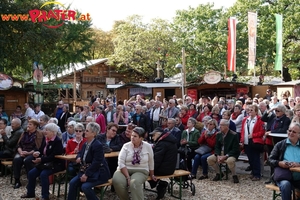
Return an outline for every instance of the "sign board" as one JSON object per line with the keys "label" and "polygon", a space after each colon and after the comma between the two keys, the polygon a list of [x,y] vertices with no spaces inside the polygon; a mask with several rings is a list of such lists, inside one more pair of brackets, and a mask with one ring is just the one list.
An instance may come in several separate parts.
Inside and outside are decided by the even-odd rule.
{"label": "sign board", "polygon": [[106,85],[113,84],[115,84],[115,78],[106,78]]}
{"label": "sign board", "polygon": [[0,90],[6,90],[10,89],[13,85],[13,79],[9,76],[5,74],[0,73]]}
{"label": "sign board", "polygon": [[187,89],[187,95],[193,99],[191,100],[197,100],[198,98],[197,89]]}
{"label": "sign board", "polygon": [[246,94],[248,93],[248,88],[246,87],[242,88],[237,88],[237,94],[243,93]]}
{"label": "sign board", "polygon": [[221,78],[221,76],[220,72],[214,71],[209,71],[209,72],[205,74],[203,79],[205,83],[206,82],[208,84],[215,84],[219,82],[220,82]]}

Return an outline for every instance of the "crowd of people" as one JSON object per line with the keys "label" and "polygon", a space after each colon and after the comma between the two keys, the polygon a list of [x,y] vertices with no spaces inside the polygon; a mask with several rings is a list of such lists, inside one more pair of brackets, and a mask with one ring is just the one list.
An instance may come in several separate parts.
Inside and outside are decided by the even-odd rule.
{"label": "crowd of people", "polygon": [[[140,95],[115,103],[110,99],[105,100],[98,98],[92,99],[89,106],[76,106],[75,113],[70,113],[68,104],[59,101],[51,118],[41,110],[41,104],[31,107],[27,102],[24,106],[26,110],[24,115],[20,111],[22,107],[17,107],[11,121],[0,105],[0,131],[3,141],[0,153],[0,158],[13,158],[14,188],[18,190],[22,185],[20,180],[22,165],[26,170],[28,182],[27,191],[21,198],[35,197],[35,190],[36,178],[40,177],[43,199],[49,199],[49,175],[67,168],[70,173],[70,190],[76,191],[80,187],[88,199],[97,199],[92,189],[96,185],[104,183],[112,177],[113,183],[112,190],[122,199],[129,199],[128,191],[130,191],[132,199],[143,199],[143,185],[149,176],[151,177],[150,186],[157,189],[157,200],[164,197],[168,183],[162,180],[157,180],[156,175],[168,175],[173,174],[177,162],[178,152],[182,160],[186,160],[187,169],[191,172],[190,178],[195,180],[200,165],[203,171],[198,180],[208,179],[208,167],[211,166],[215,171],[215,176],[210,180],[219,181],[224,175],[220,166],[224,164],[229,168],[234,183],[239,183],[239,179],[236,173],[236,162],[242,150],[248,156],[249,166],[246,170],[251,171],[250,175],[251,181],[259,181],[262,175],[264,163],[270,165],[271,170],[270,179],[266,183],[273,181],[280,187],[282,194],[282,199],[289,199],[290,193],[294,187],[300,187],[300,174],[293,172],[291,180],[272,179],[278,168],[300,167],[299,160],[300,147],[299,143],[300,133],[300,97],[283,96],[280,100],[273,96],[271,90],[267,90],[264,99],[256,95],[253,99],[242,93],[238,95],[236,99],[226,99],[222,97],[211,98],[203,95],[198,101],[186,95],[182,100],[174,95],[171,99],[167,100],[157,96],[151,100],[146,100]],[[54,156],[63,154],[77,154],[76,161],[67,164]],[[119,157],[105,158],[103,154],[120,150]],[[77,192],[69,192],[68,199],[76,199]]]}

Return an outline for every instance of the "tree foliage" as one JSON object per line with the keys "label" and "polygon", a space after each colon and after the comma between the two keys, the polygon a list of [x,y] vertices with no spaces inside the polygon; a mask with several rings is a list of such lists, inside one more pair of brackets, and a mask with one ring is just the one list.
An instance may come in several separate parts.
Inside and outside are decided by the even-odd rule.
{"label": "tree foliage", "polygon": [[[92,34],[88,32],[91,25],[91,21],[74,21],[76,22],[66,21],[61,27],[54,29],[43,26],[42,23],[34,23],[30,20],[24,21],[6,21],[0,20],[0,58],[1,60],[0,65],[1,71],[19,78],[24,79],[26,74],[31,74],[33,62],[36,61],[43,64],[45,73],[49,75],[50,73],[55,74],[63,70],[63,68],[56,66],[63,66],[67,63],[83,62],[90,58],[88,53],[92,42]],[[0,0],[0,14],[28,14],[31,9],[40,9],[41,5],[47,1],[39,0],[30,0],[26,1],[12,0]],[[43,9],[49,10],[54,8],[54,5],[44,6]],[[79,17],[80,12],[77,12],[77,17]],[[49,23],[54,23],[50,21]]]}
{"label": "tree foliage", "polygon": [[132,73],[136,76],[140,76],[149,77],[149,81],[153,81],[156,76],[158,62],[162,69],[160,72],[160,77],[163,78],[165,74],[170,75],[174,74],[173,70],[170,69],[175,67],[176,53],[171,29],[169,23],[160,19],[155,19],[148,24],[142,23],[142,17],[137,15],[129,17],[127,20],[118,23],[113,31],[115,35],[114,42],[114,53],[110,58],[111,64],[116,65],[120,72],[128,72]]}

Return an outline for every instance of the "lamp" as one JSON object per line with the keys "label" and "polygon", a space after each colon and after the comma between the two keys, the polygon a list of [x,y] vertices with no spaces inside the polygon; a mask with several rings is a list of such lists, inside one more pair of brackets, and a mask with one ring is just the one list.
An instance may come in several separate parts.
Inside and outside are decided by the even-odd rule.
{"label": "lamp", "polygon": [[182,64],[178,63],[180,64],[176,64],[175,68],[176,66],[176,68],[181,70],[181,80],[182,78],[181,82],[182,86],[181,84],[182,88],[182,100],[184,97],[184,80],[183,82],[184,79],[183,68]]}

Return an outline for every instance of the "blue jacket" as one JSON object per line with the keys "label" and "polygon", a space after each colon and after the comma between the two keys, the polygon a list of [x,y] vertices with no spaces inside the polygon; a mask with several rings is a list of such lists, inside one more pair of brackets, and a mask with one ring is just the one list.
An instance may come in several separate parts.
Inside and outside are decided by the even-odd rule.
{"label": "blue jacket", "polygon": [[[90,164],[90,165],[85,172],[85,174],[88,178],[87,181],[100,181],[102,182],[98,184],[102,184],[105,183],[111,178],[109,168],[104,156],[104,153],[103,148],[100,142],[96,139],[94,139],[91,145],[88,150],[85,160],[86,164]],[[87,143],[85,143],[82,148],[80,152],[78,153],[77,158],[80,157],[82,162]],[[79,172],[77,176],[81,176],[83,172]]]}

